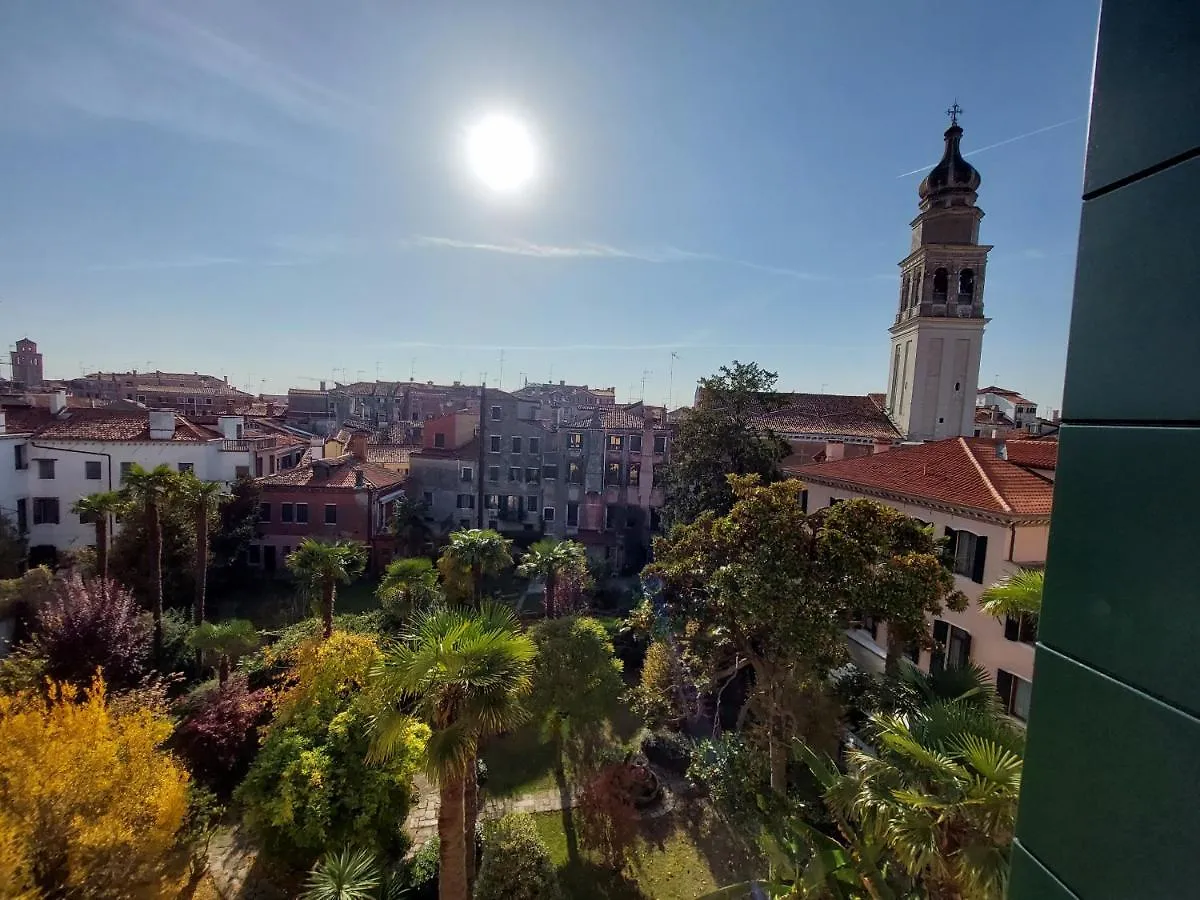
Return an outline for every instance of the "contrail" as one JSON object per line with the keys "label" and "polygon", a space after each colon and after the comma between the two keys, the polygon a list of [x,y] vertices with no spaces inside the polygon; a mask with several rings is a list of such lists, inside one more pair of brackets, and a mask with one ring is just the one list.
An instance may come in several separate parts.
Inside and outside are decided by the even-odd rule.
{"label": "contrail", "polygon": [[[1070,119],[1046,126],[976,149],[964,154],[965,158],[1018,141],[1071,124],[1084,120],[1086,116],[1077,116]],[[926,171],[935,164],[931,163],[897,176],[897,178],[903,178]]]}

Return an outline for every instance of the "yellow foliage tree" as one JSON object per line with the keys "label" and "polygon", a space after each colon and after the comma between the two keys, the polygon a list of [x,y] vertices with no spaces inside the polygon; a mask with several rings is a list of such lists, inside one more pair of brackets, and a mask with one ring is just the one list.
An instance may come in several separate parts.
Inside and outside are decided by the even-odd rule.
{"label": "yellow foliage tree", "polygon": [[27,692],[0,697],[0,896],[24,898],[83,896],[98,898],[128,898],[158,879],[186,814],[188,774],[161,746],[172,730],[169,720],[157,708],[116,709],[109,704],[104,682],[98,675],[86,691],[50,681],[46,694]]}

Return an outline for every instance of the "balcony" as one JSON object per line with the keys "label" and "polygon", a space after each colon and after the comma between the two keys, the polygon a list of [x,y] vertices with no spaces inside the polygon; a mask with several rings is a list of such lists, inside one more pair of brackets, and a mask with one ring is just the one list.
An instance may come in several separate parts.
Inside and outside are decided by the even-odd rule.
{"label": "balcony", "polygon": [[221,447],[222,452],[233,452],[262,451],[275,449],[280,446],[279,436],[263,436],[231,440],[229,439],[222,440]]}

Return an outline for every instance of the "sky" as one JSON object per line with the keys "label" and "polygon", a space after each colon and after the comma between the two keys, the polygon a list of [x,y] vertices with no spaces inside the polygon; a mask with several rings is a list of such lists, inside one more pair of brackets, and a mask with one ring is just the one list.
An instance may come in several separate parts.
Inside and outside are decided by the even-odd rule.
{"label": "sky", "polygon": [[[987,326],[980,379],[1019,390],[1047,410],[1061,403],[1098,2],[865,0],[670,0],[415,3],[390,0],[9,0],[0,14],[0,344],[30,336],[44,353],[48,378],[130,368],[211,372],[258,393],[314,386],[318,379],[458,379],[514,389],[525,379],[617,387],[618,399],[689,402],[697,379],[738,358],[779,373],[779,389],[836,393],[885,391],[891,325],[921,177],[940,157],[949,104],[962,105],[963,149],[981,174],[982,239],[992,245],[985,292]],[[471,176],[463,150],[470,125],[496,112],[524,121],[538,149],[538,172],[524,191],[497,195]]]}

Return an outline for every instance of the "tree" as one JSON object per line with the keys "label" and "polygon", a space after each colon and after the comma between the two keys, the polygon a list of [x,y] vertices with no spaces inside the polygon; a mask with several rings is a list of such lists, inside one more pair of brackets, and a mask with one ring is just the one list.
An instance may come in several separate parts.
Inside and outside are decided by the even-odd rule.
{"label": "tree", "polygon": [[250,691],[245,677],[233,677],[216,688],[209,686],[184,704],[183,717],[172,739],[172,748],[187,762],[189,771],[223,798],[227,798],[246,773],[259,748],[259,729],[264,723],[270,705],[267,691]]}
{"label": "tree", "polygon": [[517,572],[521,577],[542,580],[544,587],[544,611],[548,618],[569,614],[574,611],[565,590],[560,592],[558,588],[574,582],[585,581],[588,577],[588,566],[585,547],[576,541],[559,541],[553,538],[545,538],[532,545],[517,568]]}
{"label": "tree", "polygon": [[126,475],[122,494],[129,503],[140,505],[144,510],[149,541],[150,592],[151,608],[154,626],[153,645],[156,658],[161,655],[163,644],[163,630],[162,621],[164,601],[162,560],[163,550],[162,508],[178,483],[178,475],[165,465],[160,465],[149,471],[135,463]]}
{"label": "tree", "polygon": [[252,622],[242,619],[231,619],[219,623],[203,622],[193,630],[189,638],[189,645],[200,655],[207,651],[218,655],[218,683],[223,686],[229,679],[231,662],[257,648],[259,644],[259,635]]}
{"label": "tree", "polygon": [[634,800],[635,788],[631,766],[615,761],[590,774],[579,797],[580,837],[584,846],[600,854],[606,865],[614,871],[622,871],[631,860],[639,839],[639,818]]}
{"label": "tree", "polygon": [[510,813],[484,826],[483,843],[483,856],[473,900],[560,900],[563,896],[549,851],[539,833],[534,820],[529,814]]}
{"label": "tree", "polygon": [[367,553],[366,548],[361,542],[346,540],[325,542],[312,538],[305,538],[287,559],[288,569],[311,591],[320,598],[320,607],[323,625],[323,635],[327,640],[333,633],[333,616],[338,583],[348,584],[361,574],[365,566]]}
{"label": "tree", "polygon": [[[828,783],[824,796],[829,809],[861,835],[852,841],[860,847],[883,846],[931,898],[1001,900],[1007,885],[1010,850],[1023,765],[1024,733],[1005,719],[993,702],[989,707],[960,701],[938,701],[913,714],[873,716],[868,734],[876,754],[849,751],[846,774],[828,778],[834,766],[826,759],[822,761]],[[819,756],[806,749],[802,755],[811,763]]]}
{"label": "tree", "polygon": [[428,552],[432,541],[432,530],[426,519],[429,512],[429,506],[421,500],[405,495],[394,502],[391,528],[401,552],[409,556]]}
{"label": "tree", "polygon": [[664,472],[666,501],[663,513],[671,524],[693,522],[704,510],[720,515],[728,512],[736,499],[726,479],[726,475],[758,475],[764,484],[782,479],[779,463],[791,452],[788,444],[757,422],[760,415],[782,406],[782,398],[774,392],[777,374],[763,369],[755,363],[742,363],[736,360],[729,366],[722,366],[717,374],[700,380],[696,406],[684,416],[672,445],[671,460]]}
{"label": "tree", "polygon": [[368,684],[369,673],[382,657],[375,637],[338,631],[328,639],[311,639],[287,657],[293,664],[276,701],[276,716],[244,781],[233,796],[245,808],[245,823],[271,851],[306,865],[328,848],[351,845],[391,858],[403,854],[405,839],[400,828],[415,797],[412,780],[424,753],[428,729],[408,716],[389,716],[394,725],[392,752],[386,761],[368,764],[373,722],[388,712]]}
{"label": "tree", "polygon": [[[529,693],[536,649],[531,639],[520,631],[511,610],[490,603],[473,612],[452,608],[436,608],[420,615],[398,646],[394,647],[374,670],[375,681],[391,709],[410,708],[432,730],[425,753],[425,769],[439,786],[440,804],[438,818],[441,863],[439,895],[442,900],[465,900],[469,896],[473,874],[475,817],[477,808],[475,776],[479,738],[515,727],[526,717],[522,702]],[[390,759],[403,715],[395,713],[378,719],[372,759]]]}
{"label": "tree", "polygon": [[[180,475],[178,486],[179,494],[186,506],[190,507],[193,517],[196,536],[196,555],[193,570],[194,585],[193,624],[198,628],[204,623],[207,576],[210,558],[210,527],[212,519],[221,499],[223,490],[221,483],[200,481],[192,472]],[[196,666],[201,666],[201,648],[197,648]]]}
{"label": "tree", "polygon": [[0,579],[12,579],[19,576],[26,559],[27,551],[26,541],[17,528],[14,522],[0,510]]}
{"label": "tree", "polygon": [[110,522],[113,516],[118,514],[125,504],[121,494],[115,491],[105,491],[91,494],[81,498],[72,505],[72,512],[80,517],[81,521],[90,520],[95,526],[96,573],[102,580],[109,577],[108,567]]}
{"label": "tree", "polygon": [[437,573],[429,559],[422,557],[395,559],[387,567],[376,593],[382,607],[395,621],[404,621],[440,601],[441,593]]}
{"label": "tree", "polygon": [[667,641],[658,638],[649,644],[640,674],[638,686],[631,691],[631,700],[635,712],[644,719],[649,726],[655,728],[679,721],[684,717],[684,704],[679,696],[683,674],[678,660]]}
{"label": "tree", "polygon": [[86,691],[53,681],[42,691],[0,696],[0,847],[16,883],[5,886],[5,896],[84,896],[102,898],[129,897],[136,887],[154,884],[174,846],[187,809],[188,773],[160,746],[170,733],[172,724],[158,705],[110,705],[104,681],[97,676]]}
{"label": "tree", "polygon": [[164,609],[185,607],[190,611],[194,598],[193,572],[196,555],[196,538],[193,515],[174,488],[179,475],[171,473],[170,487],[163,493],[156,508],[157,533],[161,533],[159,564],[155,565],[153,559],[153,535],[156,531],[146,506],[140,502],[131,501],[128,494],[122,491],[126,501],[118,515],[119,529],[109,535],[108,567],[110,577],[128,587],[148,611],[153,609],[157,583],[161,585]]}
{"label": "tree", "polygon": [[217,526],[211,536],[212,567],[214,576],[223,573],[240,564],[244,565],[246,552],[257,536],[260,517],[261,490],[254,480],[247,477],[238,479],[233,485],[227,499],[219,506]]}
{"label": "tree", "polygon": [[511,541],[504,538],[496,531],[489,529],[464,529],[451,533],[449,544],[443,551],[438,563],[438,569],[442,574],[448,595],[457,600],[469,599],[477,607],[482,599],[483,581],[486,576],[498,574],[512,565]]}
{"label": "tree", "polygon": [[819,520],[819,539],[826,569],[838,580],[837,585],[852,621],[868,617],[887,624],[886,672],[896,673],[907,649],[927,641],[927,617],[940,615],[944,607],[960,612],[967,607],[967,597],[955,589],[953,574],[939,561],[939,547],[928,527],[893,508],[867,499],[851,499],[815,513]]}
{"label": "tree", "polygon": [[366,850],[353,850],[348,847],[340,851],[329,851],[312,870],[305,884],[305,890],[300,900],[377,900],[382,881],[374,855]]}
{"label": "tree", "polygon": [[102,669],[109,685],[122,688],[133,687],[145,673],[151,650],[151,637],[138,604],[127,589],[113,581],[86,580],[74,575],[68,579],[54,583],[52,596],[37,614],[32,642],[37,651],[46,661],[46,675],[57,680],[83,686],[89,684],[98,669]]}
{"label": "tree", "polygon": [[1021,569],[985,589],[980,598],[980,606],[984,612],[997,618],[1028,616],[1040,617],[1044,587],[1044,570]]}

